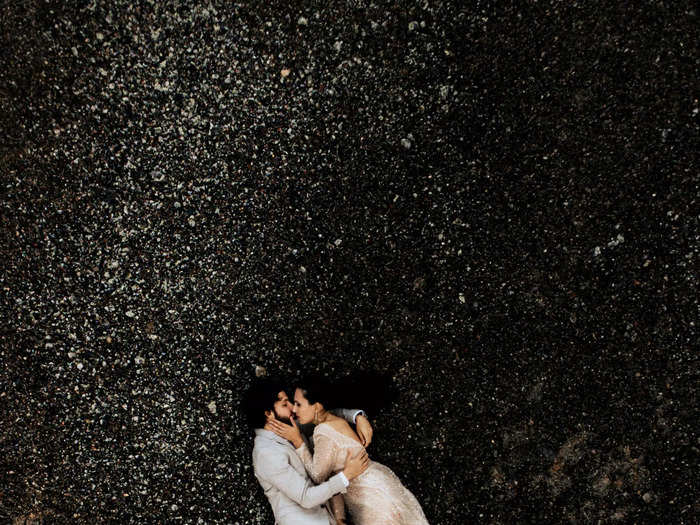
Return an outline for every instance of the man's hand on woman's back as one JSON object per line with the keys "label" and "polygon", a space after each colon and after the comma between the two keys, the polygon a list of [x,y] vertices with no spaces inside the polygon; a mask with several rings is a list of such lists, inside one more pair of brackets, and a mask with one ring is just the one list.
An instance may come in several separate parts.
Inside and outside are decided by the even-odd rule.
{"label": "man's hand on woman's back", "polygon": [[373,434],[373,429],[367,417],[361,414],[356,417],[355,425],[357,433],[360,440],[365,448],[368,447],[372,440]]}
{"label": "man's hand on woman's back", "polygon": [[369,459],[366,450],[362,449],[355,457],[351,457],[351,452],[349,449],[347,452],[343,473],[348,480],[350,481],[364,472],[369,467]]}

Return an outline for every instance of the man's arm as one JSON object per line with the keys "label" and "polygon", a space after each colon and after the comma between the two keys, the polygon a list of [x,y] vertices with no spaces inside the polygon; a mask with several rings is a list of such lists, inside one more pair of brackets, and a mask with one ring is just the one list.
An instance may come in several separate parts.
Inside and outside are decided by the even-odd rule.
{"label": "man's arm", "polygon": [[330,410],[331,413],[346,420],[349,423],[356,425],[356,418],[358,415],[362,415],[366,417],[366,415],[364,411],[360,409],[349,409],[340,408],[336,409]]}
{"label": "man's arm", "polygon": [[347,478],[341,473],[334,475],[325,482],[315,486],[311,481],[300,474],[289,464],[288,459],[284,454],[277,454],[266,451],[265,457],[260,456],[256,462],[256,473],[298,504],[305,508],[312,508],[324,503],[334,495],[345,491]]}
{"label": "man's arm", "polygon": [[342,525],[346,524],[346,518],[345,505],[344,498],[342,494],[337,494],[330,499],[329,504],[331,512],[335,519],[337,524]]}
{"label": "man's arm", "polygon": [[373,435],[373,429],[364,411],[356,409],[341,409],[343,408],[331,410],[331,413],[346,420],[346,421],[355,425],[357,433],[364,447],[367,447],[371,443]]}

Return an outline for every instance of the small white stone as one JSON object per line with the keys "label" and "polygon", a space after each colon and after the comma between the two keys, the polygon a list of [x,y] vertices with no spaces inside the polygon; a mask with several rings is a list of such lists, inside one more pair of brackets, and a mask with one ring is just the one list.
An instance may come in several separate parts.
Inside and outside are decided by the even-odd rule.
{"label": "small white stone", "polygon": [[460,293],[459,296],[459,300],[461,303],[465,303],[466,302],[466,298],[464,294],[462,293]]}
{"label": "small white stone", "polygon": [[409,149],[413,146],[412,145],[411,141],[406,138],[402,138],[404,139],[401,139],[401,144],[405,149]]}
{"label": "small white stone", "polygon": [[145,359],[141,356],[136,356],[134,360],[136,364],[143,364],[145,361]]}
{"label": "small white stone", "polygon": [[607,246],[609,247],[613,247],[618,245],[624,242],[624,237],[622,234],[618,234],[615,239],[611,240],[608,244]]}
{"label": "small white stone", "polygon": [[601,254],[601,250],[599,246],[597,246],[594,248],[593,255],[597,257],[598,256]]}
{"label": "small white stone", "polygon": [[339,238],[334,241],[335,246],[340,246],[342,243],[342,239]]}
{"label": "small white stone", "polygon": [[133,311],[129,310],[127,311],[126,311],[125,315],[130,318],[134,318],[136,314]]}
{"label": "small white stone", "polygon": [[85,366],[81,363],[77,363],[76,368],[77,366],[78,370],[82,370],[84,367]]}
{"label": "small white stone", "polygon": [[266,369],[264,367],[257,365],[256,365],[255,369],[255,373],[256,377],[261,377],[266,375],[267,373]]}
{"label": "small white stone", "polygon": [[300,25],[304,26],[308,25],[308,19],[302,16],[300,16],[297,22],[299,26]]}
{"label": "small white stone", "polygon": [[207,407],[212,414],[216,414],[217,406],[216,408],[216,403],[213,401],[211,401],[207,406]]}

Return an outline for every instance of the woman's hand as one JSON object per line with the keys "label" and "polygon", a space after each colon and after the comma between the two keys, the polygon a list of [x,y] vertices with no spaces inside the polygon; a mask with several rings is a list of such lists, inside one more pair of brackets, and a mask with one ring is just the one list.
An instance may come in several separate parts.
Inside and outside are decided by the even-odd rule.
{"label": "woman's hand", "polygon": [[295,448],[299,448],[304,442],[299,429],[293,416],[289,418],[292,424],[288,425],[274,418],[269,418],[265,428],[286,439],[292,443]]}
{"label": "woman's hand", "polygon": [[364,416],[360,414],[356,418],[355,424],[357,433],[360,440],[365,448],[371,443],[373,435],[373,429],[368,419]]}

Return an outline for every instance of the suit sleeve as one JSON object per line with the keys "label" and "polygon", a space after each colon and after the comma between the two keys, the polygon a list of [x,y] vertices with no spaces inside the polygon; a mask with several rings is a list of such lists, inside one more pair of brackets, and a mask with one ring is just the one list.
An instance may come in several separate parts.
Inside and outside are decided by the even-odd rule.
{"label": "suit sleeve", "polygon": [[314,486],[310,480],[300,474],[290,465],[287,457],[283,454],[269,454],[258,459],[257,466],[257,474],[274,486],[281,492],[304,508],[312,508],[324,503],[334,495],[345,491],[345,484],[340,474],[334,476],[318,486]]}
{"label": "suit sleeve", "polygon": [[366,418],[366,413],[360,409],[348,409],[341,408],[337,409],[330,410],[331,413],[346,420],[349,423],[355,425],[355,420],[358,415],[364,415]]}

